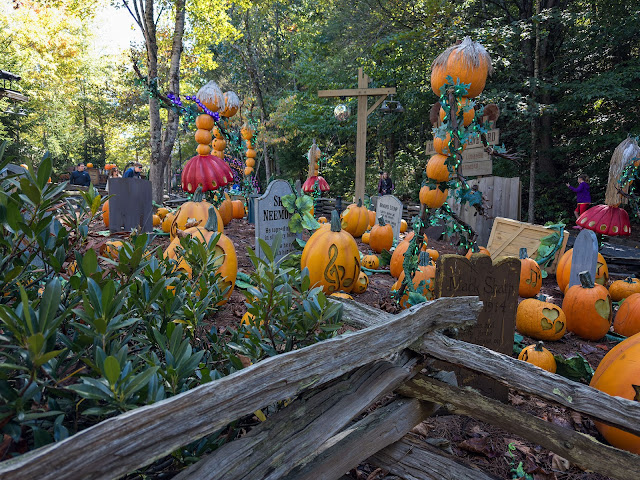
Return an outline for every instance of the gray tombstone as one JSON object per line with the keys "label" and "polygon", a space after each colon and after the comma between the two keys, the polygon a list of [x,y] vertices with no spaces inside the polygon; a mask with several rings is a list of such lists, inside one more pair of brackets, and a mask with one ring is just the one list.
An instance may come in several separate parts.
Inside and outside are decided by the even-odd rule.
{"label": "gray tombstone", "polygon": [[595,281],[597,267],[598,253],[598,247],[597,238],[594,232],[584,228],[578,235],[574,244],[571,265],[569,288],[575,285],[580,285],[579,273],[585,271],[589,272],[593,281]]}
{"label": "gray tombstone", "polygon": [[279,233],[283,234],[279,249],[275,254],[275,259],[278,260],[295,250],[294,242],[298,235],[291,232],[288,225],[291,215],[282,204],[281,199],[284,195],[292,194],[293,190],[288,182],[284,180],[274,180],[268,185],[264,194],[254,200],[255,226],[255,247],[256,253],[260,258],[264,258],[264,254],[257,239],[261,239],[271,246],[275,237]]}
{"label": "gray tombstone", "polygon": [[111,232],[129,231],[136,229],[140,232],[152,232],[153,228],[152,195],[152,189],[151,182],[145,179],[131,178],[111,178],[109,181],[110,193],[112,196],[109,200],[109,228]]}
{"label": "gray tombstone", "polygon": [[376,223],[378,223],[378,219],[381,215],[387,225],[389,223],[392,227],[394,236],[394,240],[398,240],[399,236],[403,210],[403,204],[399,199],[392,195],[385,195],[377,198],[376,215]]}
{"label": "gray tombstone", "polygon": [[24,175],[26,173],[26,169],[23,167],[16,165],[12,164],[8,164],[6,167],[1,170],[0,171],[0,178],[5,177],[12,174]]}

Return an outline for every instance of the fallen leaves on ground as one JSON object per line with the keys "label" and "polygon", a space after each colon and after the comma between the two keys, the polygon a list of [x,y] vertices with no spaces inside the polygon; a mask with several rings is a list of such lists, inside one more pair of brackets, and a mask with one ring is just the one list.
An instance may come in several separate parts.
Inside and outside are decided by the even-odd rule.
{"label": "fallen leaves on ground", "polygon": [[474,437],[460,442],[457,446],[462,449],[468,451],[472,453],[476,453],[481,454],[489,458],[493,458],[499,455],[499,454],[494,448],[490,438],[488,437]]}

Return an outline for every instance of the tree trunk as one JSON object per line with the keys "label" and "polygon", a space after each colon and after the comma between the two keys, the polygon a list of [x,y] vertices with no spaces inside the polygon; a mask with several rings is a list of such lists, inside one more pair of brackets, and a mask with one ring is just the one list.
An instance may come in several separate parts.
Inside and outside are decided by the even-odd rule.
{"label": "tree trunk", "polygon": [[[540,60],[539,56],[540,40],[539,18],[536,18],[534,30],[535,32],[535,43],[533,52],[534,66],[532,82],[532,106],[531,131],[531,146],[530,169],[529,195],[528,210],[528,222],[532,224],[535,223],[535,186],[536,166],[538,139],[539,106],[538,97],[538,90],[539,66]],[[536,16],[539,16],[540,10],[540,0],[535,0],[535,4]]]}

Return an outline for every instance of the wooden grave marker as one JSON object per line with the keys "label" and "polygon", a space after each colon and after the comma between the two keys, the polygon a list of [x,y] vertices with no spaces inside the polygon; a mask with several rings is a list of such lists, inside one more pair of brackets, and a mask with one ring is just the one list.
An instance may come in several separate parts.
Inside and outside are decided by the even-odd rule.
{"label": "wooden grave marker", "polygon": [[[502,258],[495,262],[487,255],[473,254],[470,260],[460,255],[443,255],[438,259],[436,269],[436,297],[453,297],[471,295],[477,295],[483,303],[483,307],[478,316],[477,323],[470,328],[460,332],[459,339],[471,343],[484,346],[500,353],[512,355],[515,327],[515,319],[518,301],[518,290],[520,275],[520,260],[516,258]],[[508,388],[495,381],[462,368],[455,368],[460,386],[471,386],[496,399],[506,401],[508,397]]]}
{"label": "wooden grave marker", "polygon": [[254,212],[255,230],[255,250],[257,255],[261,258],[265,258],[264,253],[260,247],[258,239],[262,239],[271,246],[275,237],[278,233],[282,233],[282,239],[277,252],[275,252],[275,259],[278,260],[290,253],[296,250],[293,243],[298,236],[289,230],[289,220],[291,216],[289,212],[282,204],[281,198],[286,195],[294,193],[289,183],[284,180],[274,180],[267,187],[264,194],[254,200],[255,204]]}
{"label": "wooden grave marker", "polygon": [[581,283],[579,276],[580,272],[587,271],[589,272],[593,281],[595,281],[597,268],[598,256],[598,245],[597,238],[594,232],[584,228],[578,235],[574,244],[571,261],[570,280],[567,288],[569,288],[575,285],[580,285]]}
{"label": "wooden grave marker", "polygon": [[376,209],[376,224],[378,224],[378,217],[382,217],[384,221],[392,226],[395,241],[399,238],[401,222],[402,218],[403,206],[402,202],[396,197],[392,195],[385,195],[377,198]]}
{"label": "wooden grave marker", "polygon": [[110,178],[109,183],[110,193],[112,196],[109,200],[109,231],[114,232],[129,231],[136,229],[140,232],[152,232],[153,228],[152,217],[153,213],[152,208],[152,186],[150,180],[135,178]]}

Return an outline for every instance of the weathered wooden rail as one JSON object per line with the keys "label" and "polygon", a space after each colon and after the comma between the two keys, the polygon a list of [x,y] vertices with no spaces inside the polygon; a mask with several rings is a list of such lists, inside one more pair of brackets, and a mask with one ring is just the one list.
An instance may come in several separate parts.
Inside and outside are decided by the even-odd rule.
{"label": "weathered wooden rail", "polygon": [[[406,478],[488,479],[493,477],[440,452],[408,432],[446,403],[448,410],[495,424],[556,452],[574,463],[614,478],[635,479],[640,468],[640,457],[605,445],[588,436],[558,426],[488,398],[470,389],[459,388],[420,374],[426,355],[482,372],[514,388],[550,400],[636,434],[640,433],[640,404],[615,398],[484,348],[445,337],[437,329],[471,325],[481,307],[476,297],[443,298],[412,308],[396,316],[353,302],[344,302],[345,321],[362,329],[300,350],[273,357],[224,378],[163,401],[114,417],[62,441],[0,464],[0,479],[115,479],[143,467],[253,411],[286,399],[294,400],[239,439],[225,445],[174,477],[181,479],[337,479],[364,460]],[[383,398],[391,400],[370,411]]]}

